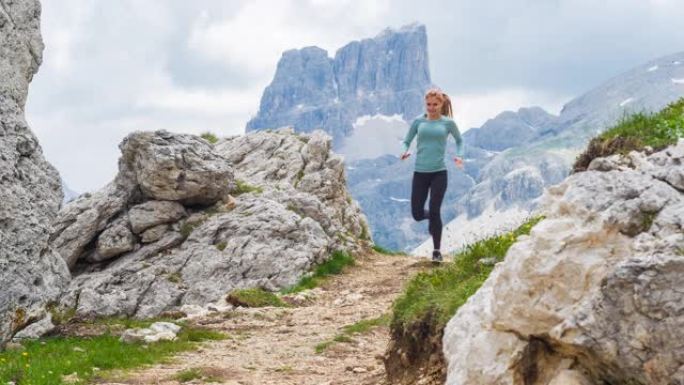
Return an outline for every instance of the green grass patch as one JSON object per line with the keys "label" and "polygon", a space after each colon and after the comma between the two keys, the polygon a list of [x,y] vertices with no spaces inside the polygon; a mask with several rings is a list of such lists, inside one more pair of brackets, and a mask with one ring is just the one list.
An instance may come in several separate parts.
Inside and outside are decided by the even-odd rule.
{"label": "green grass patch", "polygon": [[658,214],[659,213],[645,213],[642,219],[642,221],[641,228],[639,232],[642,232],[649,231],[654,221]]}
{"label": "green grass patch", "polygon": [[263,189],[260,187],[251,185],[244,181],[237,179],[235,180],[236,186],[235,190],[232,191],[232,194],[235,196],[242,194],[251,192],[262,193]]}
{"label": "green grass patch", "polygon": [[183,281],[180,272],[174,272],[167,275],[167,280],[170,282],[174,283],[179,284]]}
{"label": "green grass patch", "polygon": [[640,151],[650,145],[655,151],[676,143],[678,139],[684,137],[684,97],[668,106],[659,112],[651,114],[645,113],[638,113],[624,117],[614,126],[591,140],[584,152],[579,155],[573,167],[574,171],[585,171],[592,159],[615,154],[626,154],[633,150]]}
{"label": "green grass patch", "polygon": [[219,251],[223,251],[227,246],[227,242],[223,241],[215,245],[216,247]]}
{"label": "green grass patch", "polygon": [[385,314],[379,317],[370,319],[364,319],[353,324],[344,326],[341,333],[335,336],[332,340],[323,342],[316,345],[315,348],[316,353],[320,354],[335,343],[348,343],[353,342],[352,336],[366,333],[375,327],[382,326],[388,326],[390,322],[390,314]]}
{"label": "green grass patch", "polygon": [[296,179],[294,185],[295,188],[299,186],[298,185],[303,178],[305,174],[303,169],[300,169],[297,174],[296,177]]}
{"label": "green grass patch", "polygon": [[18,385],[51,385],[62,384],[61,376],[77,373],[80,383],[85,383],[102,374],[99,370],[122,369],[129,369],[160,362],[179,352],[194,349],[199,341],[223,339],[222,333],[204,329],[185,327],[179,333],[176,341],[163,341],[146,345],[139,343],[128,344],[119,342],[119,337],[109,334],[89,338],[69,337],[56,337],[22,342],[22,349],[14,349],[0,352],[0,384],[12,382]]}
{"label": "green grass patch", "polygon": [[329,347],[335,343],[334,341],[326,341],[321,343],[320,343],[315,346],[315,351],[318,355],[319,354],[323,352],[329,348]]}
{"label": "green grass patch", "polygon": [[392,310],[392,330],[426,317],[429,313],[433,313],[440,329],[455,314],[457,309],[473,294],[477,291],[487,278],[494,266],[478,262],[482,259],[494,257],[497,261],[503,260],[507,251],[519,235],[528,234],[530,230],[542,217],[537,217],[529,220],[514,231],[480,241],[468,246],[461,252],[455,256],[453,262],[446,263],[441,267],[425,272],[418,273],[406,286],[403,294],[395,300]]}
{"label": "green grass patch", "polygon": [[235,306],[252,307],[263,307],[267,306],[284,307],[289,306],[273,293],[260,288],[251,288],[249,289],[237,289],[230,292],[225,300]]}
{"label": "green grass patch", "polygon": [[390,250],[379,245],[375,244],[372,247],[373,250],[381,254],[388,255],[407,255],[406,253],[402,251],[398,251]]}
{"label": "green grass patch", "polygon": [[300,216],[302,216],[299,209],[294,205],[292,203],[288,203],[286,207],[286,209],[295,213]]}
{"label": "green grass patch", "polygon": [[187,326],[185,322],[180,322],[171,318],[159,317],[144,319],[139,319],[120,317],[108,317],[104,318],[98,318],[79,321],[84,324],[101,325],[109,327],[108,334],[116,330],[135,328],[146,328],[156,322],[168,322],[177,324],[183,327]]}
{"label": "green grass patch", "polygon": [[355,261],[353,257],[346,252],[337,250],[333,252],[331,258],[316,267],[312,274],[304,277],[296,284],[294,286],[281,290],[281,293],[285,294],[294,293],[313,288],[319,285],[322,279],[328,276],[339,274],[343,271],[344,267],[354,265]]}
{"label": "green grass patch", "polygon": [[60,325],[65,323],[74,318],[76,312],[76,308],[60,308],[56,303],[48,304],[47,309],[50,313],[52,317],[52,321],[54,325]]}
{"label": "green grass patch", "polygon": [[389,325],[390,318],[390,314],[385,314],[381,316],[376,318],[362,320],[356,323],[349,325],[343,327],[343,333],[347,335],[361,334],[367,332],[371,329],[378,326],[385,326]]}
{"label": "green grass patch", "polygon": [[214,134],[210,132],[205,132],[201,134],[200,137],[208,141],[209,143],[214,144],[218,142],[218,137]]}
{"label": "green grass patch", "polygon": [[350,337],[342,334],[343,335],[338,335],[333,338],[333,341],[336,342],[349,343],[353,341],[354,340]]}
{"label": "green grass patch", "polygon": [[180,382],[188,382],[196,379],[200,379],[202,378],[202,374],[200,370],[196,368],[192,368],[180,372],[173,376],[174,379]]}
{"label": "green grass patch", "polygon": [[180,230],[180,234],[185,238],[189,237],[189,236],[194,230],[196,228],[200,225],[200,223],[196,223],[186,222],[181,225]]}

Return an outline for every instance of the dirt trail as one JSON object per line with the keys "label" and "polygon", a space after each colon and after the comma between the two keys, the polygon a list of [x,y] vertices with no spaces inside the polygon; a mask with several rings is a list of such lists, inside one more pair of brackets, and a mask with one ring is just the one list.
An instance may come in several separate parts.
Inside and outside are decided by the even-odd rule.
{"label": "dirt trail", "polygon": [[[235,385],[340,385],[344,384],[365,385],[386,383],[382,359],[389,341],[389,327],[378,326],[365,333],[353,335],[351,341],[334,343],[320,353],[316,353],[316,345],[331,340],[341,333],[343,326],[389,314],[392,301],[399,295],[405,282],[418,271],[430,267],[428,260],[412,257],[372,253],[357,260],[356,266],[347,268],[343,274],[329,278],[322,284],[318,293],[308,304],[292,308],[265,308],[251,309],[241,308],[216,316],[193,321],[228,334],[232,338],[205,343],[199,350],[179,354],[171,362],[127,374],[124,378],[106,384],[179,384],[173,377],[186,369],[197,369],[215,378],[213,383]],[[205,383],[200,380],[193,380],[185,383]]]}

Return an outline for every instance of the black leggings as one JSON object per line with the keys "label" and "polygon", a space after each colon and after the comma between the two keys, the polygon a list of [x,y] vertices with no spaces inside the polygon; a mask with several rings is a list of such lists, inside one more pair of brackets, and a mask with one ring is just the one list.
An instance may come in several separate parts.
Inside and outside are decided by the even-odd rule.
{"label": "black leggings", "polygon": [[[432,236],[433,240],[434,249],[440,249],[442,230],[442,223],[440,213],[440,209],[447,186],[447,170],[432,172],[414,172],[412,187],[411,202],[413,218],[418,221],[429,219],[429,231]],[[430,194],[429,210],[425,210],[424,206],[428,195],[428,190]]]}

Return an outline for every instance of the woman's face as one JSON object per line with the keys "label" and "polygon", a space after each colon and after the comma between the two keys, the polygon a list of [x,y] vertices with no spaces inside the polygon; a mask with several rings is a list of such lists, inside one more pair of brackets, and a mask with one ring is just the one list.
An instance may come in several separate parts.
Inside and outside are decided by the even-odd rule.
{"label": "woman's face", "polygon": [[443,102],[437,97],[435,96],[428,96],[425,101],[426,105],[426,110],[429,116],[436,117],[434,116],[440,115]]}

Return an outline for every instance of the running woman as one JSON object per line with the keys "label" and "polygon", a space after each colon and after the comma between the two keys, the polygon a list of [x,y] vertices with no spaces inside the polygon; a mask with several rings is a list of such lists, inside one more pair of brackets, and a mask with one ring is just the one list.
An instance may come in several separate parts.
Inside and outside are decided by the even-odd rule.
{"label": "running woman", "polygon": [[[415,221],[429,220],[429,232],[432,236],[434,249],[432,255],[432,260],[436,262],[442,262],[441,248],[442,225],[440,210],[447,186],[447,173],[444,157],[447,138],[450,133],[456,141],[456,156],[454,160],[458,169],[463,169],[463,142],[457,126],[453,120],[452,106],[448,95],[437,89],[430,89],[425,95],[425,101],[426,113],[413,121],[403,143],[403,149],[400,159],[404,160],[410,156],[408,150],[413,139],[417,134],[417,151],[412,184],[411,202],[412,214]],[[430,199],[428,207],[425,211],[425,204],[429,193]]]}

